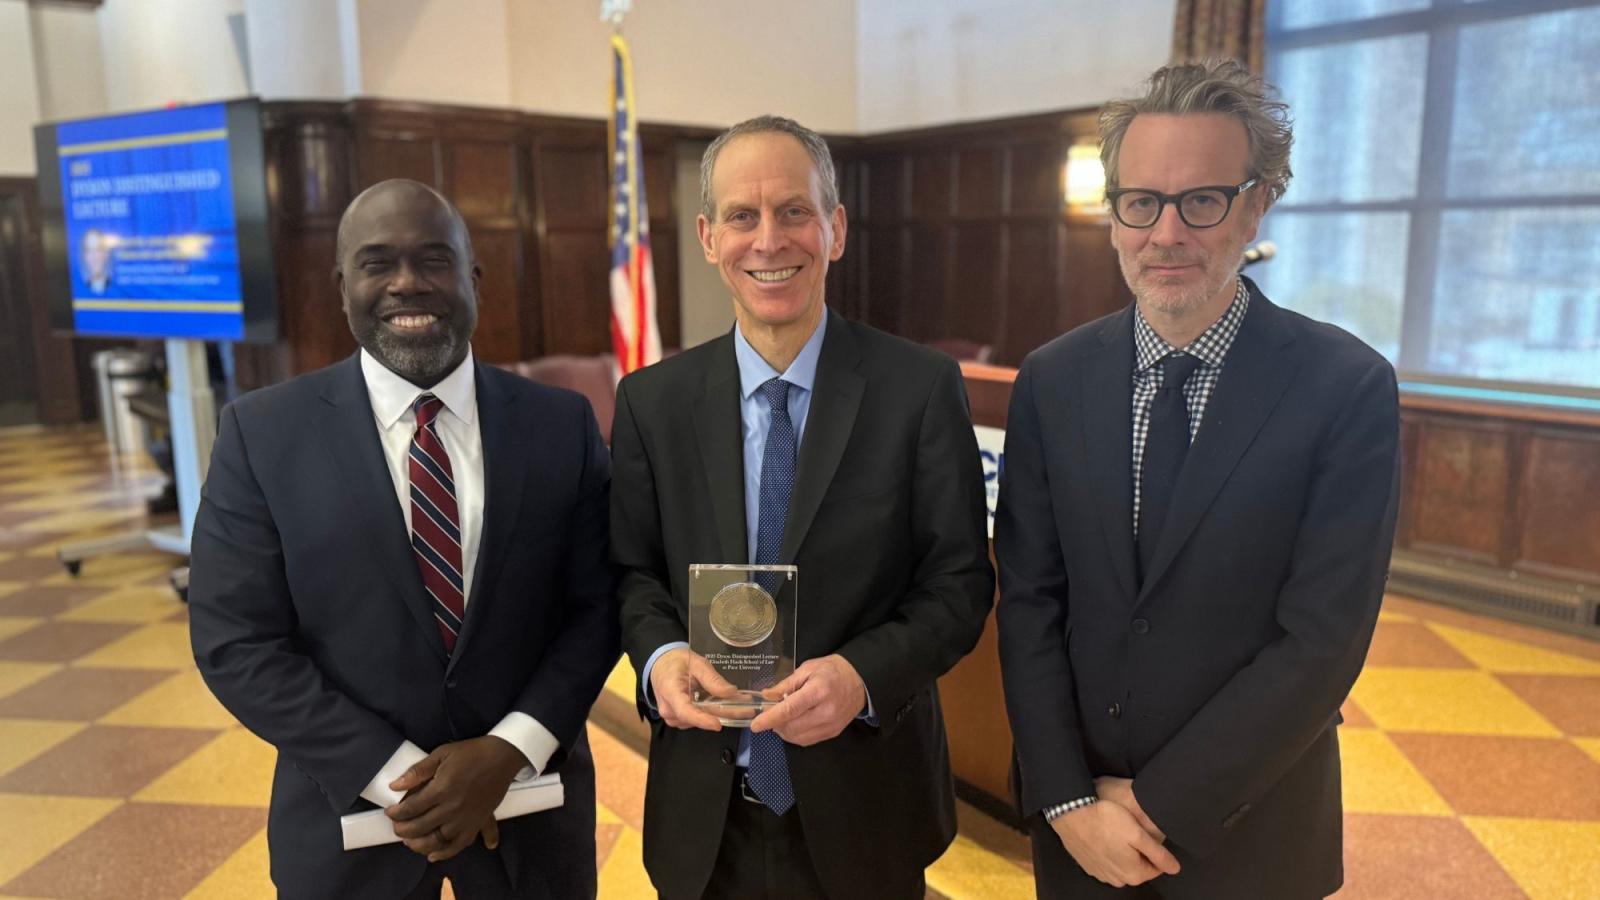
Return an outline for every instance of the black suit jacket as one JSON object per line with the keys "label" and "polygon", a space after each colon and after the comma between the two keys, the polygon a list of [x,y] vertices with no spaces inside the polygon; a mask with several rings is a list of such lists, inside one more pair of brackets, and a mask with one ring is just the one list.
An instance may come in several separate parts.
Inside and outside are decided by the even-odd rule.
{"label": "black suit jacket", "polygon": [[1148,575],[1137,582],[1131,504],[1132,306],[1060,337],[1026,358],[1013,390],[995,531],[1002,592],[998,620],[1007,706],[1014,732],[1023,814],[1093,793],[1095,775],[1133,777],[1139,803],[1168,837],[1185,870],[1162,886],[1194,896],[1298,896],[1332,892],[1342,880],[1338,754],[1334,730],[1340,706],[1361,668],[1379,609],[1395,525],[1398,470],[1398,400],[1392,367],[1348,333],[1274,306],[1250,283],[1251,302],[1187,456]]}
{"label": "black suit jacket", "polygon": [[[993,574],[987,558],[982,474],[958,365],[949,358],[829,313],[780,559],[799,566],[798,661],[839,652],[857,668],[880,716],[880,727],[854,721],[836,738],[811,747],[788,747],[788,758],[806,841],[830,897],[881,897],[915,880],[954,838],[955,818],[947,745],[935,681],[975,645],[992,602]],[[624,648],[638,670],[663,643],[685,640],[688,565],[747,561],[738,367],[731,333],[622,380],[612,438],[617,487],[612,494],[613,553],[622,570]],[[699,896],[712,872],[733,782],[738,730],[684,731],[653,721],[645,820],[645,863],[657,888],[670,895]]]}
{"label": "black suit jacket", "polygon": [[447,657],[424,591],[380,443],[358,355],[334,366],[245,396],[225,409],[194,530],[190,593],[191,637],[199,669],[218,698],[243,724],[279,750],[268,826],[273,879],[283,894],[300,897],[400,896],[418,882],[427,861],[400,845],[342,851],[338,816],[372,806],[358,795],[405,738],[428,751],[443,743],[483,735],[511,710],[526,712],[550,730],[561,744],[546,770],[561,772],[567,796],[564,808],[502,822],[500,854],[514,882],[543,887],[552,898],[595,893],[593,765],[583,732],[586,715],[619,653],[613,571],[607,558],[608,457],[586,400],[571,392],[543,387],[486,365],[476,365],[477,400],[485,470],[484,526],[466,618],[453,655]]}

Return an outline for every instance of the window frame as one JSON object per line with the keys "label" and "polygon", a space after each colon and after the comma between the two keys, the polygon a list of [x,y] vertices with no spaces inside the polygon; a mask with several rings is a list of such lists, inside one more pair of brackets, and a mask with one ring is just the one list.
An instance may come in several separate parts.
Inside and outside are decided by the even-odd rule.
{"label": "window frame", "polygon": [[1398,354],[1395,365],[1401,381],[1600,400],[1600,382],[1592,386],[1486,379],[1428,371],[1425,367],[1431,331],[1444,217],[1447,212],[1498,209],[1600,208],[1600,193],[1450,198],[1447,189],[1461,30],[1467,26],[1600,6],[1599,0],[1433,0],[1427,8],[1291,29],[1283,28],[1283,3],[1267,3],[1264,66],[1269,82],[1277,78],[1276,59],[1279,53],[1420,33],[1427,37],[1422,126],[1415,193],[1405,200],[1358,201],[1278,202],[1272,209],[1296,213],[1368,213],[1401,212],[1409,215]]}

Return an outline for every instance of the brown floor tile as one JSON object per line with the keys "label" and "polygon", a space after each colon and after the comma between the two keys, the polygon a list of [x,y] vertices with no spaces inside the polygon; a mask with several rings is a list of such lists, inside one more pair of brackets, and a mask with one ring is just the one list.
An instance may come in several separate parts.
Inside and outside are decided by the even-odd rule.
{"label": "brown floor tile", "polygon": [[23,551],[30,550],[60,536],[54,534],[21,531],[0,525],[0,553],[8,551]]}
{"label": "brown floor tile", "polygon": [[148,670],[120,669],[66,668],[20,691],[0,699],[0,717],[79,721],[95,720],[171,676],[168,672]]}
{"label": "brown floor tile", "polygon": [[178,728],[154,728],[95,725],[75,735],[0,779],[0,791],[107,797],[129,797],[219,734],[221,730]]}
{"label": "brown floor tile", "polygon": [[1341,713],[1344,719],[1343,724],[1348,727],[1361,728],[1374,727],[1374,723],[1368,715],[1352,700],[1347,699],[1341,707]]}
{"label": "brown floor tile", "polygon": [[28,585],[0,599],[0,616],[56,616],[111,592],[112,588],[84,585],[80,586]]}
{"label": "brown floor tile", "polygon": [[8,883],[0,887],[4,893],[27,896],[83,898],[87,900],[163,900],[183,896],[259,830],[265,822],[265,811],[212,807],[133,803],[123,806]]}
{"label": "brown floor tile", "polygon": [[140,626],[119,623],[48,622],[0,643],[0,659],[18,661],[63,662],[72,660],[109,643],[133,631]]}
{"label": "brown floor tile", "polygon": [[1600,677],[1587,676],[1531,675],[1500,674],[1495,677],[1567,734],[1575,736],[1600,736]]}
{"label": "brown floor tile", "polygon": [[1372,666],[1404,666],[1442,668],[1475,668],[1469,660],[1420,623],[1379,622],[1365,664]]}
{"label": "brown floor tile", "polygon": [[21,556],[0,562],[0,581],[21,582],[30,582],[58,574],[64,570],[61,564],[52,557]]}
{"label": "brown floor tile", "polygon": [[1354,814],[1345,816],[1345,887],[1333,896],[1339,900],[1465,900],[1509,900],[1526,897],[1513,880],[1458,820],[1438,817]]}
{"label": "brown floor tile", "polygon": [[596,770],[596,796],[598,801],[610,809],[629,826],[642,831],[643,821],[646,760],[610,734],[591,724],[587,729]]}
{"label": "brown floor tile", "polygon": [[1600,765],[1568,740],[1553,739],[1388,732],[1389,736],[1458,814],[1551,819],[1600,819]]}

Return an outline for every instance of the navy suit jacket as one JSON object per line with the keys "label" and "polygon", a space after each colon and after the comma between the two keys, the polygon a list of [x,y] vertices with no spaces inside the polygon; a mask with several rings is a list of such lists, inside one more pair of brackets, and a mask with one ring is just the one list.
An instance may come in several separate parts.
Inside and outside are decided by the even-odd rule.
{"label": "navy suit jacket", "polygon": [[561,773],[567,794],[564,808],[502,822],[500,855],[513,882],[555,898],[594,894],[594,768],[584,733],[587,713],[619,655],[618,616],[608,548],[609,459],[587,401],[479,363],[475,374],[485,473],[484,529],[463,628],[453,653],[447,656],[424,591],[378,436],[358,355],[328,368],[246,395],[224,409],[193,537],[190,598],[192,643],[199,669],[214,693],[243,724],[279,750],[268,825],[273,879],[284,895],[320,897],[399,896],[417,884],[427,860],[398,844],[347,852],[340,846],[339,815],[373,807],[358,795],[405,738],[428,751],[444,743],[483,735],[512,709],[529,714],[561,742],[546,770]]}
{"label": "navy suit jacket", "polygon": [[1338,750],[1334,730],[1340,705],[1360,671],[1379,610],[1395,526],[1399,454],[1397,382],[1388,361],[1347,333],[1271,304],[1249,280],[1250,303],[1185,461],[1150,569],[1137,581],[1131,499],[1132,306],[1072,331],[1029,355],[1014,384],[994,537],[1001,584],[998,625],[1007,707],[1015,738],[1022,813],[1093,794],[1096,775],[1131,776],[1140,805],[1166,834],[1185,871],[1160,881],[1166,896],[1323,896],[1342,881]]}

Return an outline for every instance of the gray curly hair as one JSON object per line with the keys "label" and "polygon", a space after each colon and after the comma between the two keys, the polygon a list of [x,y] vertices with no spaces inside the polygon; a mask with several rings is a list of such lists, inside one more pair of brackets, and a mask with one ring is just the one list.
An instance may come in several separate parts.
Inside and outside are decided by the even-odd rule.
{"label": "gray curly hair", "polygon": [[821,181],[823,213],[831,214],[840,204],[836,173],[831,152],[824,138],[816,132],[789,118],[773,115],[763,115],[737,123],[714,139],[703,154],[700,169],[701,212],[709,221],[715,221],[716,214],[711,184],[715,163],[723,148],[734,139],[743,135],[767,133],[781,133],[796,139],[811,157]]}
{"label": "gray curly hair", "polygon": [[1118,187],[1118,159],[1122,141],[1133,119],[1140,114],[1188,114],[1217,113],[1234,116],[1245,127],[1250,143],[1250,176],[1261,179],[1269,207],[1283,195],[1292,176],[1290,153],[1293,137],[1288,105],[1279,98],[1278,90],[1234,60],[1213,60],[1162,67],[1150,76],[1146,93],[1142,97],[1110,101],[1101,108],[1098,121],[1100,153],[1109,189]]}

